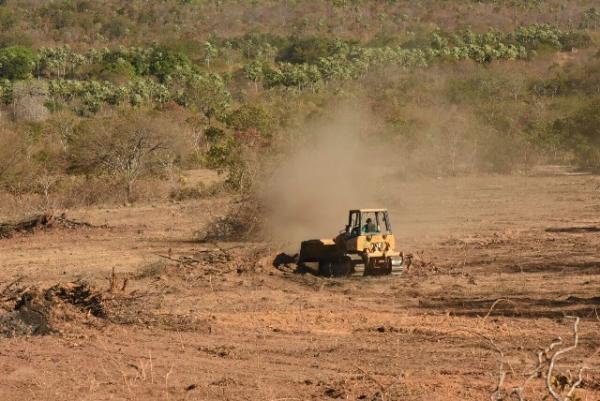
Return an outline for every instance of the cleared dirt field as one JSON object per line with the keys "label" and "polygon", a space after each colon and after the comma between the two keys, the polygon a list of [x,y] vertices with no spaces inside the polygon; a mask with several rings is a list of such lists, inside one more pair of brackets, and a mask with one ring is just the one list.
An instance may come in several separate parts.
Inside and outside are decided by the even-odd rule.
{"label": "cleared dirt field", "polygon": [[[412,267],[401,277],[329,279],[294,272],[294,267],[273,268],[273,258],[290,243],[202,243],[194,240],[207,223],[236,205],[226,198],[122,208],[68,211],[68,216],[106,227],[66,229],[60,227],[0,240],[0,327],[4,324],[4,337],[0,337],[0,400],[325,400],[329,399],[400,400],[490,400],[503,359],[507,386],[520,383],[536,363],[535,352],[560,335],[570,345],[574,315],[581,318],[578,347],[558,361],[556,372],[576,374],[579,366],[590,367],[577,394],[580,400],[600,400],[600,367],[600,356],[594,353],[600,346],[600,216],[600,178],[592,176],[545,176],[527,177],[493,177],[422,180],[398,185],[387,190],[381,206],[388,206],[403,250],[414,255]],[[28,293],[29,325],[13,325],[14,307]],[[525,394],[527,400],[542,400],[543,389],[536,379]],[[32,314],[46,311],[47,328],[40,331]],[[84,280],[92,287],[77,287],[68,283]],[[340,227],[344,225],[345,211],[340,211]],[[92,291],[81,296],[71,295],[80,290]]]}

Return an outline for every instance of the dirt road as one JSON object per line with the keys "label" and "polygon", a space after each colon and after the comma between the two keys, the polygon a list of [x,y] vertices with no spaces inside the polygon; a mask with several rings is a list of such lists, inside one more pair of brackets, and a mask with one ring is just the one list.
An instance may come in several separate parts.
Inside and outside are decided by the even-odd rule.
{"label": "dirt road", "polygon": [[[193,239],[215,215],[223,214],[232,201],[227,198],[121,208],[69,211],[69,216],[110,228],[53,229],[0,240],[0,316],[10,314],[18,296],[36,287],[42,292],[37,304],[51,309],[49,335],[0,337],[0,399],[5,400],[403,400],[488,400],[497,383],[501,359],[507,386],[519,384],[536,363],[535,352],[560,335],[570,345],[574,315],[581,318],[578,347],[559,361],[556,372],[576,374],[578,366],[600,369],[600,357],[593,352],[600,347],[600,191],[600,178],[589,176],[548,176],[540,177],[493,177],[422,180],[391,187],[385,200],[404,249],[414,255],[412,268],[401,277],[354,279],[325,279],[271,266],[273,258],[287,244],[263,243],[199,243]],[[60,286],[50,302],[43,295],[46,288],[85,279],[103,299],[103,314],[94,315],[85,303],[65,297]],[[577,394],[581,400],[600,400],[600,371],[588,370]],[[542,400],[543,387],[534,383],[526,393],[527,399]]]}

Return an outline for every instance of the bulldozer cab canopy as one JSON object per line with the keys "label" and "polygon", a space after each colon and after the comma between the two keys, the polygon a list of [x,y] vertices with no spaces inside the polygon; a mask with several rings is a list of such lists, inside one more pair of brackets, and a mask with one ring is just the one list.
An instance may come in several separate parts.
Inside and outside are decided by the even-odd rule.
{"label": "bulldozer cab canopy", "polygon": [[391,234],[392,230],[388,213],[386,209],[357,209],[353,210],[350,210],[348,224],[346,230],[347,236],[352,237],[361,235],[382,234]]}

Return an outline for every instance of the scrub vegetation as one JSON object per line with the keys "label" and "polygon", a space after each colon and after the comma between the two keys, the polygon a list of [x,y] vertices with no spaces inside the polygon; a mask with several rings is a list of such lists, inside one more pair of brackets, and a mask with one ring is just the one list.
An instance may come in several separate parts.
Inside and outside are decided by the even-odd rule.
{"label": "scrub vegetation", "polygon": [[186,193],[196,195],[207,192],[182,188],[181,171],[206,167],[224,174],[227,183],[220,190],[248,193],[277,165],[278,159],[316,139],[302,128],[317,118],[327,119],[339,105],[352,101],[378,126],[367,141],[385,144],[401,157],[394,161],[408,175],[452,175],[525,172],[540,163],[566,164],[591,171],[600,169],[600,135],[597,124],[600,101],[600,58],[597,45],[600,11],[589,1],[564,2],[549,0],[444,1],[357,0],[301,1],[166,0],[161,2],[63,0],[49,1],[3,1],[0,7],[0,190],[13,196],[50,200],[57,206],[133,200]]}

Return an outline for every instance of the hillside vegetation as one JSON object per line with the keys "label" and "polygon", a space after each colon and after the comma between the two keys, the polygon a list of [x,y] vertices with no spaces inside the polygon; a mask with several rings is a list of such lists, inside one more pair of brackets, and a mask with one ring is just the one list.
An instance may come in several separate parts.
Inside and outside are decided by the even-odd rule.
{"label": "hillside vegetation", "polygon": [[[166,196],[176,199],[209,195],[223,190],[247,193],[272,170],[282,156],[314,138],[307,124],[328,118],[339,105],[351,102],[367,110],[375,124],[367,139],[392,150],[399,158],[389,161],[408,176],[418,174],[441,176],[478,173],[522,173],[539,163],[561,163],[592,171],[600,169],[600,55],[598,47],[600,14],[593,1],[509,0],[486,1],[316,0],[275,1],[193,0],[136,1],[7,0],[0,2],[0,198],[43,208],[118,201],[131,201]],[[183,171],[200,167],[214,169],[227,177],[225,186],[188,185],[181,177]]]}

